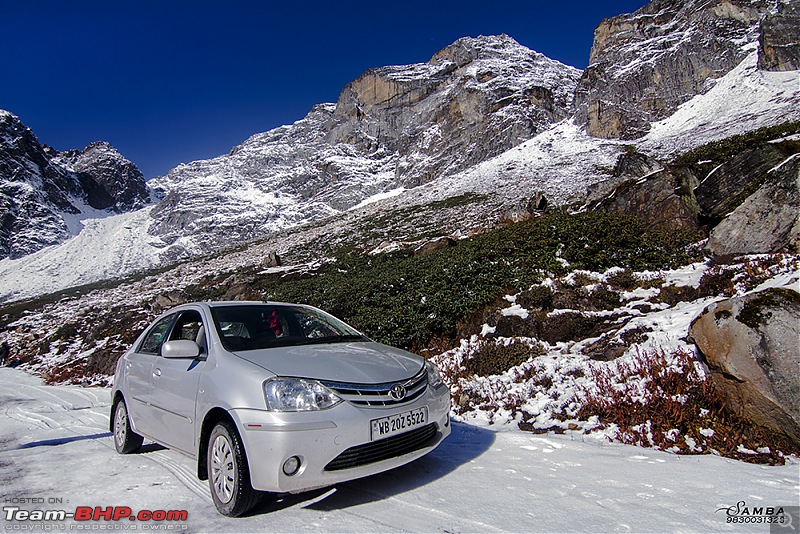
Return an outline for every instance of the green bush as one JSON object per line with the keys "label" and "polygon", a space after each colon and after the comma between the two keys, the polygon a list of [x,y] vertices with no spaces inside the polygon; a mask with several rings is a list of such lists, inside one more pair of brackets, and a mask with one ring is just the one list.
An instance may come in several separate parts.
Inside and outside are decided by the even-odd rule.
{"label": "green bush", "polygon": [[493,342],[484,342],[465,364],[466,373],[481,376],[488,376],[501,374],[533,357],[542,356],[545,352],[543,346],[539,345],[530,346],[524,343],[511,343],[507,345]]}
{"label": "green bush", "polygon": [[690,165],[703,160],[709,160],[715,163],[721,163],[735,156],[744,150],[758,144],[790,135],[800,133],[800,121],[789,121],[781,124],[762,128],[738,135],[705,144],[681,155],[676,158],[675,163],[681,165]]}
{"label": "green bush", "polygon": [[544,275],[563,275],[567,270],[558,260],[558,252],[575,268],[601,270],[617,265],[630,269],[655,269],[678,266],[690,261],[683,249],[699,237],[691,232],[657,230],[636,217],[598,212],[571,215],[562,211],[515,224],[459,242],[455,246],[422,255],[414,255],[407,251],[375,255],[345,254],[313,276],[289,281],[265,277],[254,282],[265,299],[312,304],[333,313],[378,341],[410,349],[421,349],[435,337],[455,340],[459,324],[504,294],[520,292],[541,281]]}

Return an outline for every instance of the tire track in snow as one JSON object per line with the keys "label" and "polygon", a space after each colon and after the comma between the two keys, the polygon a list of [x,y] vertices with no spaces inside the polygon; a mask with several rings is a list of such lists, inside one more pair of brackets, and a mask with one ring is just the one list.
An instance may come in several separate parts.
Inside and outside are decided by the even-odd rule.
{"label": "tire track in snow", "polygon": [[[409,502],[393,496],[388,496],[372,491],[361,489],[357,490],[342,486],[338,486],[336,491],[348,492],[356,496],[365,494],[371,497],[384,502],[390,502],[399,506],[412,509],[423,513],[421,517],[434,516],[459,526],[458,530],[462,530],[464,525],[469,525],[481,532],[504,532],[504,530],[489,524],[448,513],[438,509]],[[366,520],[372,521],[392,529],[398,529],[398,525],[376,521],[374,518],[355,513],[347,509],[338,510]],[[401,514],[400,516],[404,518],[408,516]]]}
{"label": "tire track in snow", "polygon": [[210,495],[208,487],[198,479],[195,473],[185,466],[171,458],[166,453],[159,451],[154,451],[141,456],[148,458],[169,470],[185,487],[204,500],[208,500]]}

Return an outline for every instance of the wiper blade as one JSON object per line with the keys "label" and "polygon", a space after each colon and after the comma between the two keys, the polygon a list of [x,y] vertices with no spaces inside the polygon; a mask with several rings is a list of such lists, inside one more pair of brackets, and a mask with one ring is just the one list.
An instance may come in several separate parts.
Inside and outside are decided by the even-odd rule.
{"label": "wiper blade", "polygon": [[305,342],[305,344],[316,344],[335,343],[349,341],[368,341],[367,337],[360,335],[354,335],[349,335],[327,336],[323,337],[310,339]]}

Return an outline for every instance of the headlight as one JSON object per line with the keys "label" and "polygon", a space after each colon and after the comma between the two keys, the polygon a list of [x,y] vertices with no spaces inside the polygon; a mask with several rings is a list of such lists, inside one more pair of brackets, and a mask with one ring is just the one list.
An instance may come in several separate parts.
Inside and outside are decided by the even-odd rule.
{"label": "headlight", "polygon": [[428,382],[431,387],[436,388],[444,384],[443,383],[441,376],[437,368],[434,364],[427,360],[425,365],[428,377]]}
{"label": "headlight", "polygon": [[283,412],[311,411],[328,409],[342,402],[342,399],[333,392],[318,382],[304,379],[276,377],[264,382],[264,388],[267,406],[270,411]]}

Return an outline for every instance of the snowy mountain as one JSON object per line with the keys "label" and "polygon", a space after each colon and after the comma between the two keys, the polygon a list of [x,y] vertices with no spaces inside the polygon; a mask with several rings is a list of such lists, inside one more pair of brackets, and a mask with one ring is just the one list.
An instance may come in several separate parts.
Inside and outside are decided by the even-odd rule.
{"label": "snowy mountain", "polygon": [[342,212],[379,193],[416,186],[456,173],[517,146],[568,116],[571,97],[581,72],[532,51],[505,35],[462,39],[436,53],[428,63],[371,69],[345,87],[336,104],[317,105],[303,120],[250,138],[223,157],[182,165],[150,183],[166,197],[151,213],[155,221],[150,232],[174,245],[171,253],[176,256],[215,249],[233,242],[246,242],[278,230]]}
{"label": "snowy mountain", "polygon": [[[345,87],[336,103],[316,105],[302,121],[251,137],[224,156],[181,165],[148,184],[162,201],[142,211],[108,218],[112,210],[122,211],[141,204],[144,198],[105,176],[125,175],[86,172],[87,166],[99,170],[107,145],[90,145],[84,153],[45,154],[38,141],[27,143],[35,149],[24,165],[8,157],[0,175],[11,177],[31,167],[47,178],[24,194],[48,198],[24,210],[6,210],[19,220],[14,233],[34,244],[14,247],[13,258],[0,261],[0,300],[10,301],[129,274],[213,253],[215,269],[241,263],[254,264],[276,250],[289,262],[313,262],[343,246],[369,249],[439,235],[462,234],[529,214],[531,198],[544,196],[552,207],[600,199],[625,179],[637,179],[666,165],[669,158],[710,141],[800,117],[800,98],[795,59],[798,53],[794,3],[777,0],[750,2],[684,2],[657,0],[634,13],[603,21],[596,32],[591,65],[583,73],[521,46],[508,36],[463,38],[435,54],[427,63],[371,69]],[[651,158],[643,168],[627,168],[620,156],[636,152]],[[64,245],[21,256],[79,232],[85,231]],[[109,194],[89,194],[84,184],[89,176]],[[246,244],[253,250],[239,255],[220,251]],[[7,204],[24,197],[14,190],[6,194]],[[22,134],[4,136],[4,147]],[[638,138],[635,142],[604,138]]]}
{"label": "snowy mountain", "polygon": [[107,143],[93,143],[82,151],[74,150],[62,153],[41,144],[31,130],[23,125],[19,118],[8,112],[0,110],[0,257],[19,258],[48,246],[60,243],[79,233],[83,227],[82,220],[91,217],[100,217],[140,208],[151,200],[142,175],[138,168]]}

